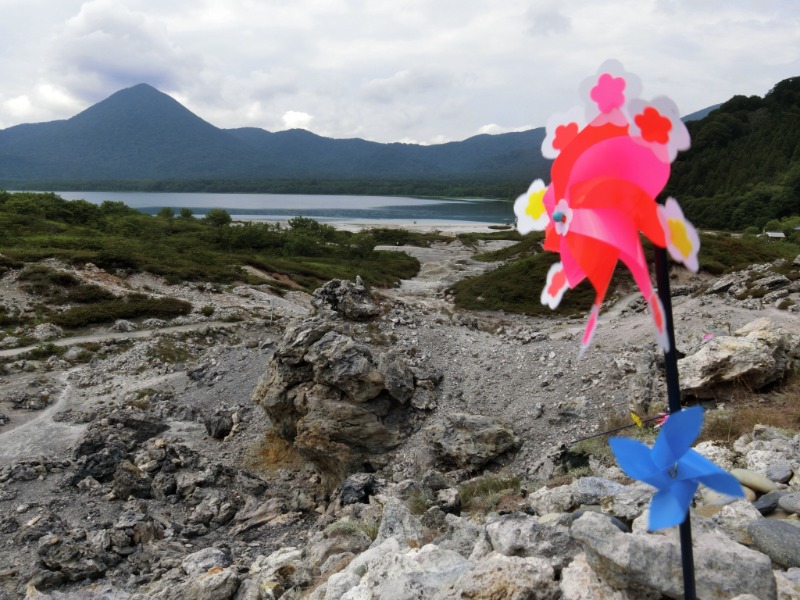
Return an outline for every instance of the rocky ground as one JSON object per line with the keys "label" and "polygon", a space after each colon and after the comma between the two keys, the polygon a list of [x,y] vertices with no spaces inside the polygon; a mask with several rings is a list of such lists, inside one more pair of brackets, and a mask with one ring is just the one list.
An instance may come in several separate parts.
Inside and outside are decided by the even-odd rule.
{"label": "rocky ground", "polygon": [[[75,274],[111,289],[132,289],[184,298],[196,306],[192,315],[168,322],[119,323],[69,340],[53,325],[1,339],[3,363],[0,398],[0,598],[430,598],[644,598],[675,597],[677,573],[652,567],[676,549],[672,537],[622,533],[639,522],[649,496],[646,486],[629,485],[615,469],[594,464],[591,476],[560,487],[542,487],[563,472],[563,444],[600,430],[614,414],[653,414],[666,408],[658,354],[644,304],[636,294],[624,295],[605,311],[592,348],[580,362],[576,356],[584,319],[558,320],[456,310],[444,292],[455,280],[493,267],[470,259],[475,250],[454,242],[426,248],[392,248],[417,255],[423,266],[418,278],[368,296],[358,283],[334,282],[311,297],[295,291],[277,297],[266,287],[170,286],[150,276],[119,276],[88,266]],[[782,379],[798,359],[800,288],[796,265],[762,265],[719,279],[675,273],[672,279],[677,342],[685,388],[710,409],[734,402],[743,385],[756,390]],[[752,541],[773,535],[747,529],[762,513],[746,501],[727,518],[707,508],[698,535],[713,553],[754,566],[727,581],[706,577],[708,597],[731,597],[748,591],[759,598],[794,597],[791,568],[800,566],[800,541],[792,557],[782,558]],[[800,439],[771,430],[758,432],[725,455],[728,465],[769,479],[754,485],[753,500],[792,493],[800,460]],[[487,474],[517,482],[504,507],[459,517],[463,485],[486,480]],[[12,338],[26,334],[67,347],[66,353],[44,360],[28,359]],[[11,272],[0,281],[3,303],[31,303]],[[607,517],[576,517],[575,508],[601,505]],[[698,509],[723,503],[702,496]],[[799,513],[784,499],[784,517]]]}

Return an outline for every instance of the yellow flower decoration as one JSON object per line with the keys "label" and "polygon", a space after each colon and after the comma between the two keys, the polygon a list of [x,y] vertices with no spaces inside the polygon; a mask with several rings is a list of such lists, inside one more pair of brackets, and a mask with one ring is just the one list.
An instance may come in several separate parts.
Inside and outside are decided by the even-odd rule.
{"label": "yellow flower decoration", "polygon": [[676,200],[670,196],[663,206],[658,206],[658,216],[667,241],[667,247],[673,259],[683,264],[693,272],[697,272],[699,268],[698,255],[700,247],[700,241],[698,233],[694,226],[684,217],[682,210]]}
{"label": "yellow flower decoration", "polygon": [[514,211],[517,218],[517,228],[521,234],[526,234],[532,231],[543,231],[546,227],[550,220],[545,207],[543,200],[546,190],[544,183],[541,179],[536,179],[530,186],[526,193],[519,196],[516,200],[514,206]]}

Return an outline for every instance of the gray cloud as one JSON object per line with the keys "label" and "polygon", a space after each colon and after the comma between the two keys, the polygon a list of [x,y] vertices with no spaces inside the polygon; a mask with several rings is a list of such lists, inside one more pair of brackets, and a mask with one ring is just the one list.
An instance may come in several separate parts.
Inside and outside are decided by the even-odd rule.
{"label": "gray cloud", "polygon": [[601,3],[575,0],[436,0],[292,0],[58,0],[0,0],[0,9],[15,20],[0,22],[0,65],[5,79],[0,95],[0,126],[67,117],[122,88],[145,81],[168,93],[217,127],[255,126],[277,131],[289,123],[306,123],[314,132],[333,137],[362,137],[373,140],[434,142],[463,139],[480,131],[503,131],[544,124],[550,115],[576,104],[578,84],[606,58],[616,58],[643,80],[645,96],[669,95],[685,114],[724,100],[735,94],[763,94],[781,79],[800,74],[800,51],[795,36],[800,27],[800,4],[783,0],[605,0]]}
{"label": "gray cloud", "polygon": [[364,96],[369,99],[385,103],[390,103],[407,96],[416,96],[449,87],[451,78],[448,73],[431,69],[424,68],[416,70],[401,70],[388,77],[368,81],[363,87]]}
{"label": "gray cloud", "polygon": [[561,14],[558,4],[554,2],[545,6],[539,3],[532,6],[527,10],[526,15],[528,23],[529,33],[534,36],[556,34],[563,34],[570,31],[571,25],[570,19]]}
{"label": "gray cloud", "polygon": [[112,0],[93,0],[82,5],[78,14],[68,20],[53,43],[51,77],[79,97],[92,101],[102,99],[109,91],[145,82],[165,90],[177,90],[190,74],[199,71],[203,62],[196,53],[185,51],[173,42],[164,26],[143,14],[131,11],[125,4]]}

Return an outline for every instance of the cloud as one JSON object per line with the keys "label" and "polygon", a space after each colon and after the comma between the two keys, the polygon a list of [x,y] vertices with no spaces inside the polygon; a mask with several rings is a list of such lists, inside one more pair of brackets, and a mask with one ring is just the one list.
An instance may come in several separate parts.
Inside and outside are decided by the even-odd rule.
{"label": "cloud", "polygon": [[479,127],[476,132],[476,135],[485,134],[495,135],[505,133],[526,131],[534,128],[534,126],[528,125],[513,127],[505,127],[492,123]]}
{"label": "cloud", "polygon": [[[1,104],[4,116],[11,119],[16,123],[25,122],[38,122],[48,120],[52,114],[61,114],[74,115],[83,108],[82,102],[72,96],[63,89],[49,83],[40,83],[27,94],[23,94],[6,99]],[[0,126],[5,125],[0,120]]]}
{"label": "cloud", "polygon": [[429,69],[408,70],[404,69],[386,78],[372,79],[363,85],[363,93],[366,98],[380,102],[389,103],[407,96],[425,94],[443,88],[449,87],[451,78],[446,72]]}
{"label": "cloud", "polygon": [[309,129],[314,117],[308,113],[297,111],[288,111],[282,115],[283,126],[287,129]]}
{"label": "cloud", "polygon": [[77,96],[93,101],[99,100],[119,89],[141,83],[148,83],[162,90],[178,89],[189,77],[196,75],[203,65],[198,53],[185,51],[171,40],[169,33],[162,23],[141,13],[130,10],[126,5],[114,0],[93,0],[83,4],[77,15],[69,19],[53,43],[51,77],[70,88]]}
{"label": "cloud", "polygon": [[571,28],[571,20],[561,14],[558,3],[552,2],[544,5],[540,3],[535,4],[528,9],[526,13],[526,17],[528,24],[528,30],[531,35],[538,36],[556,34],[563,34],[569,32]]}
{"label": "cloud", "polygon": [[0,0],[4,13],[15,17],[2,26],[0,126],[70,117],[121,88],[145,81],[168,93],[204,119],[219,127],[257,126],[273,131],[286,127],[284,116],[301,112],[314,118],[289,117],[289,122],[330,137],[358,137],[385,142],[404,139],[428,143],[463,139],[477,132],[497,133],[521,129],[526,124],[543,125],[550,115],[577,103],[577,85],[606,58],[616,58],[643,79],[645,96],[669,95],[685,114],[738,95],[763,94],[782,79],[800,74],[800,51],[796,42],[800,21],[800,8],[785,0],[609,0],[590,2],[575,0],[517,0],[501,3],[488,0],[323,0],[51,0]]}

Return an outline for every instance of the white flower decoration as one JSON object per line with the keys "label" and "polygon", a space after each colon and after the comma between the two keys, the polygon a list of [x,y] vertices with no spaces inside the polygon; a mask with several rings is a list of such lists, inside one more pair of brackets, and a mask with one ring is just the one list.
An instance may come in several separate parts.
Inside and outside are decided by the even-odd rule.
{"label": "white flower decoration", "polygon": [[551,159],[555,159],[560,153],[586,125],[583,108],[578,106],[562,113],[556,113],[550,116],[546,124],[546,136],[542,144],[542,155],[546,158]]}
{"label": "white flower decoration", "polygon": [[673,162],[679,151],[687,150],[690,146],[690,135],[680,116],[677,106],[671,99],[662,96],[656,98],[649,102],[639,99],[632,100],[629,105],[631,116],[629,135],[640,142],[650,146],[659,159],[665,162]]}
{"label": "white flower decoration", "polygon": [[552,309],[557,308],[564,294],[569,287],[569,284],[561,262],[552,264],[547,275],[545,287],[542,291],[540,299],[542,304],[548,306]]}
{"label": "white flower decoration", "polygon": [[519,196],[516,200],[514,206],[514,211],[517,218],[517,228],[520,233],[524,235],[533,231],[543,231],[546,227],[549,220],[543,200],[546,190],[544,183],[541,179],[536,179],[532,183],[526,193]]}
{"label": "white flower decoration", "polygon": [[657,206],[657,214],[667,242],[667,247],[672,258],[684,265],[693,272],[697,272],[699,268],[698,255],[700,247],[700,240],[696,228],[684,217],[681,207],[673,197],[669,197],[665,204]]}

